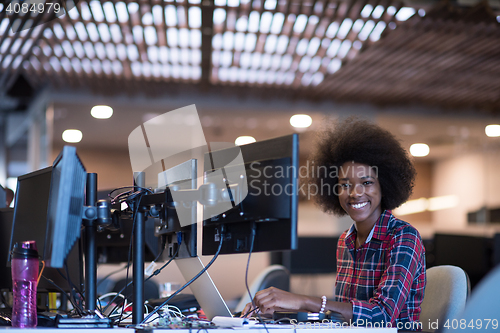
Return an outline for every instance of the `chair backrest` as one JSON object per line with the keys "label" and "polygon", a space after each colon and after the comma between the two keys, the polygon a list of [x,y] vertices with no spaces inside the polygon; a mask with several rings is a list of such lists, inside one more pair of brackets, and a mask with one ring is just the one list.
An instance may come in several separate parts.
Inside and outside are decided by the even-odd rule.
{"label": "chair backrest", "polygon": [[445,328],[445,332],[455,332],[460,330],[464,327],[462,323],[466,323],[466,331],[495,332],[499,332],[500,310],[500,265],[497,265],[474,289],[470,298],[467,303],[463,312],[449,322],[449,326]]}
{"label": "chair backrest", "polygon": [[[251,295],[253,296],[259,291],[268,288],[272,286],[289,292],[290,286],[290,274],[286,267],[282,265],[272,265],[267,267],[254,279],[249,287]],[[245,289],[245,291],[237,306],[235,307],[234,312],[238,312],[242,311],[247,303],[251,302],[250,297]]]}
{"label": "chair backrest", "polygon": [[[442,323],[449,319],[453,318],[463,311],[468,296],[470,292],[470,283],[466,272],[458,266],[442,265],[429,268],[426,272],[427,280],[424,298],[421,307],[420,321],[423,326],[423,330],[433,332],[437,327],[441,327]],[[440,325],[431,325],[437,321]]]}

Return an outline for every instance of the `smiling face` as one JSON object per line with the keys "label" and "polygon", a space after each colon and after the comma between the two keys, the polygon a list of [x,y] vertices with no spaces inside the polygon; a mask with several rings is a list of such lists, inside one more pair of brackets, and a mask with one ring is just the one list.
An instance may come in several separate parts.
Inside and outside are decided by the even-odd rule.
{"label": "smiling face", "polygon": [[342,207],[351,218],[357,223],[375,224],[382,212],[381,203],[382,194],[379,181],[377,175],[376,169],[364,164],[353,162],[347,162],[342,165],[339,175],[339,183],[340,187],[339,200]]}

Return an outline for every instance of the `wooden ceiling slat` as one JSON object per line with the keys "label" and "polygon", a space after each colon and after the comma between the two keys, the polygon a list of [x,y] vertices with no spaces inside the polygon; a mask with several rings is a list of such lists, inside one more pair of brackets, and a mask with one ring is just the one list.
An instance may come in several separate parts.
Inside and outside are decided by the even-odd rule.
{"label": "wooden ceiling slat", "polygon": [[[125,50],[125,55],[121,61],[122,65],[122,74],[119,76],[117,76],[117,80],[119,80],[120,84],[126,88],[124,89],[133,90],[135,86],[131,83],[132,79],[131,64],[126,51]],[[128,25],[121,22],[119,18],[118,11],[116,7],[116,2],[114,0],[112,1],[114,13],[116,17],[116,21],[115,23],[120,29],[120,33],[122,37],[122,45],[126,46],[127,42],[126,39],[126,35],[123,33],[128,29]],[[117,54],[117,58],[119,58],[117,45],[112,37],[111,39],[113,44],[115,48]]]}
{"label": "wooden ceiling slat", "polygon": [[[94,76],[95,74],[92,70],[91,74],[87,73],[82,66],[80,73],[76,72],[77,77],[78,76],[80,83],[83,87],[92,86],[96,80]],[[75,23],[73,19],[69,15],[65,15],[62,19],[63,27],[70,26],[75,32],[75,38],[83,47],[85,42],[81,39],[79,34],[77,33]],[[74,46],[74,42],[68,39],[74,53],[74,58],[78,58],[76,50]],[[72,9],[78,11],[79,11],[79,7]],[[79,12],[79,17],[81,17],[81,12]],[[77,60],[81,63],[80,59]],[[86,31],[88,35],[88,31],[86,30]]]}
{"label": "wooden ceiling slat", "polygon": [[[89,32],[87,28],[87,23],[92,22],[90,21],[85,21],[82,16],[81,5],[82,7],[84,3],[88,5],[88,4],[83,1],[80,1],[76,7],[71,10],[74,10],[78,12],[78,17],[80,18],[79,23],[80,21],[83,25],[84,30],[87,35],[88,41],[85,41],[81,40],[79,34],[78,36],[78,32],[76,35],[82,45],[83,48],[85,44],[87,42],[91,44],[94,54],[96,53],[95,49],[94,44],[90,43],[91,38]],[[92,81],[93,82],[100,82],[99,78],[96,73],[93,71],[90,73],[92,74],[86,73],[82,66],[82,70]],[[76,24],[74,24],[72,19],[67,15],[66,15],[68,20],[72,25],[76,32]]]}
{"label": "wooden ceiling slat", "polygon": [[305,6],[305,2],[301,2],[298,11],[295,15],[296,15],[296,19],[301,14],[307,16],[307,20],[306,27],[303,31],[298,34],[298,36],[294,33],[293,26],[292,26],[289,37],[289,45],[291,45],[292,38],[296,38],[297,44],[293,45],[293,49],[288,49],[290,54],[292,55],[292,62],[290,70],[295,72],[295,78],[291,85],[291,88],[296,89],[301,85],[303,74],[298,68],[300,61],[302,57],[297,54],[297,46],[303,38],[307,38],[306,34],[307,26],[314,7],[316,2],[315,0],[313,6]]}
{"label": "wooden ceiling slat", "polygon": [[[129,19],[122,27],[122,28],[125,33],[124,38],[125,39],[124,43],[128,49],[128,45],[136,45],[138,53],[138,58],[141,59],[141,51],[138,45],[135,44],[133,32],[133,28],[137,21],[135,15],[133,17],[131,14],[128,6],[129,2],[126,2],[125,8]],[[127,56],[126,58],[130,61],[127,61],[128,66],[127,71],[130,75],[130,82],[131,86],[130,88],[135,90],[140,91],[142,87],[140,82],[144,81],[144,77],[142,73],[137,77],[133,75],[132,68],[132,62],[133,60],[129,58],[129,55],[127,51]],[[126,39],[129,37],[130,41]]]}
{"label": "wooden ceiling slat", "polygon": [[[421,18],[418,14],[404,22],[400,22],[386,9],[393,5],[398,13],[405,5],[398,0],[351,0],[347,2],[338,0],[278,1],[276,8],[265,9],[263,0],[253,0],[239,7],[223,6],[227,13],[226,21],[216,27],[222,35],[226,32],[236,33],[235,23],[237,19],[255,10],[261,18],[264,12],[274,13],[283,13],[285,19],[279,36],[288,36],[285,55],[292,57],[292,65],[282,69],[284,56],[279,52],[267,53],[265,49],[269,36],[276,32],[256,31],[257,41],[254,53],[259,52],[269,57],[280,56],[280,63],[266,64],[261,62],[257,70],[258,75],[273,75],[283,72],[295,78],[290,86],[258,78],[257,83],[240,82],[239,78],[220,82],[217,76],[219,69],[212,64],[213,13],[214,0],[206,0],[198,4],[183,0],[167,2],[160,0],[140,0],[125,2],[125,9],[129,16],[127,21],[109,22],[104,9],[110,1],[118,19],[118,0],[105,0],[90,4],[90,0],[81,0],[75,10],[79,17],[73,21],[68,15],[59,19],[64,31],[75,28],[76,22],[80,22],[89,36],[88,23],[96,26],[98,37],[91,37],[95,42],[81,40],[78,33],[73,40],[66,36],[57,36],[58,28],[46,28],[54,35],[42,44],[43,30],[36,30],[38,36],[3,34],[0,40],[10,39],[3,46],[6,55],[11,55],[11,61],[3,55],[0,65],[8,66],[2,73],[0,80],[13,80],[20,72],[33,73],[39,82],[50,81],[58,87],[72,86],[89,88],[105,95],[122,91],[133,94],[143,92],[149,95],[161,94],[167,86],[173,92],[171,83],[196,84],[197,80],[182,74],[177,78],[157,75],[159,66],[170,66],[183,69],[194,64],[185,60],[186,50],[193,53],[193,47],[183,39],[177,47],[169,45],[165,15],[167,6],[175,6],[178,19],[173,28],[179,33],[180,29],[191,30],[189,9],[199,5],[202,10],[201,84],[207,92],[214,86],[224,85],[228,93],[255,92],[265,95],[276,94],[320,100],[357,101],[380,104],[417,103],[450,107],[466,106],[500,110],[500,26],[492,14],[479,6],[469,11],[451,10],[452,5],[436,7]],[[384,22],[386,27],[379,40],[375,42],[370,38],[362,41],[357,30],[351,26],[344,39],[352,43],[351,49],[342,60],[342,68],[333,74],[328,71],[331,56],[327,54],[328,42],[340,36],[324,36],[329,24],[334,21],[341,25],[345,18],[367,21]],[[50,45],[52,51],[59,48],[61,42],[69,42],[76,55],[74,42],[89,43],[104,71],[98,75],[93,69],[88,73],[83,69],[78,75],[77,71],[60,69],[59,73],[46,65],[51,58],[66,62],[66,56],[60,54],[45,56],[41,51],[37,55],[25,54],[22,50],[28,41],[33,41],[30,52],[39,46]],[[128,52],[122,64],[123,74],[107,68],[114,61],[107,48],[115,48],[121,43],[113,39],[108,42],[99,26],[102,22],[110,28],[115,23],[122,31],[125,46],[136,45],[139,56],[137,62],[142,66],[151,66],[152,72],[147,76],[143,70],[134,74]],[[311,38],[319,38],[321,42],[315,54],[307,51],[306,56],[315,63],[308,68],[298,66],[304,58],[297,53],[297,43],[303,39],[311,42]],[[185,57],[174,62],[170,55],[167,60],[150,58],[149,47],[167,47],[169,53],[175,48]],[[245,71],[240,62],[241,51],[237,51],[235,39],[232,45],[221,50],[231,52],[233,57],[229,68],[220,68],[226,71]],[[304,31],[295,33],[291,15],[317,16],[317,22],[308,22]],[[366,5],[383,6],[383,14],[361,18],[361,12]],[[145,41],[150,24],[157,30],[157,45]],[[304,75],[316,79],[323,77],[323,81],[316,87],[304,86]],[[142,41],[134,42],[134,26],[140,26],[142,30]],[[162,7],[162,18],[159,22],[153,14],[153,8],[158,5]],[[37,70],[28,62],[31,58],[40,60],[42,68]],[[103,43],[107,55],[97,54],[96,43]],[[83,6],[88,6],[92,17],[81,17]],[[132,15],[128,6],[132,3],[138,3],[138,11]],[[12,69],[16,57],[22,55],[22,65]],[[104,12],[104,20],[94,18],[95,10]],[[152,23],[143,20],[144,14],[154,16]],[[77,58],[69,53],[70,61]],[[13,53],[14,45],[20,49]],[[7,17],[4,10],[0,17]]]}
{"label": "wooden ceiling slat", "polygon": [[[39,41],[42,33],[41,29],[30,28],[22,38],[19,46],[12,58],[10,64],[2,74],[0,78],[0,92],[4,86],[6,91],[14,82],[17,78],[25,62],[29,57],[33,48]],[[31,18],[33,27],[36,27],[47,14],[37,15],[33,18],[31,15],[24,15],[22,26],[24,26]],[[9,46],[5,53],[8,54],[14,43],[21,34],[20,29],[11,39]],[[29,40],[31,40],[31,45],[25,54],[21,55],[23,49]],[[13,62],[20,56],[21,56],[21,60],[17,68],[13,68]],[[35,30],[39,33],[37,37],[31,38]],[[2,58],[0,62],[0,69],[5,59],[5,58]],[[9,33],[4,33],[6,37]],[[2,45],[1,41],[0,45]]]}
{"label": "wooden ceiling slat", "polygon": [[[389,33],[388,37],[373,45],[340,71],[329,78],[319,87],[322,94],[335,94],[335,98],[348,99],[358,95],[371,96],[370,101],[382,100],[387,97],[377,97],[378,94],[389,95],[394,100],[409,98],[438,102],[440,97],[443,103],[450,104],[453,98],[463,103],[465,99],[471,100],[480,95],[479,91],[488,91],[488,86],[498,82],[497,76],[489,76],[481,69],[486,62],[491,67],[498,67],[494,60],[485,58],[493,57],[500,58],[496,51],[490,52],[500,44],[497,40],[492,40],[490,46],[483,29],[479,29],[482,34],[463,23],[433,22],[424,18],[417,24],[410,22]],[[424,86],[433,86],[432,92],[425,90]],[[475,78],[482,70],[484,79]],[[475,37],[468,36],[472,29]],[[474,93],[461,92],[468,89]],[[487,98],[488,94],[484,92],[483,97]],[[470,77],[465,73],[470,72]],[[473,45],[466,47],[468,43]]]}
{"label": "wooden ceiling slat", "polygon": [[[98,2],[101,12],[102,10],[103,16],[103,21],[102,23],[106,25],[108,29],[110,35],[110,39],[107,43],[105,42],[103,37],[99,28],[99,24],[102,24],[94,21],[95,24],[102,44],[105,50],[106,55],[106,59],[101,59],[99,60],[101,63],[103,68],[106,60],[108,60],[111,66],[111,60],[107,57],[106,43],[115,45],[112,42],[111,32],[110,30],[111,22],[109,22],[105,12],[103,4],[104,4],[104,1],[100,1]],[[113,69],[111,68],[111,73],[109,74],[105,73],[104,69],[103,71],[103,75],[111,79],[112,82],[118,82],[120,78],[116,75]],[[92,9],[90,5],[89,7],[92,12]],[[92,15],[93,17],[94,19],[94,15]],[[115,49],[116,51],[116,46]]]}
{"label": "wooden ceiling slat", "polygon": [[[211,84],[212,68],[212,39],[214,35],[214,26],[213,22],[214,8],[214,4],[213,0],[208,1],[202,1],[202,7],[201,5],[202,15],[202,24],[201,31],[202,35],[201,52],[202,57],[201,66],[201,77],[200,84],[203,89],[207,90]],[[217,82],[216,75],[215,73],[214,78],[215,82]]]}
{"label": "wooden ceiling slat", "polygon": [[46,73],[49,80],[53,82],[54,86],[59,87],[63,86],[64,84],[64,76],[59,76],[57,72],[55,70],[50,64],[50,57],[46,56],[43,50],[44,46],[50,47],[52,51],[52,47],[50,44],[48,39],[44,38],[40,41],[39,45],[41,50],[37,56],[37,57],[43,68]]}

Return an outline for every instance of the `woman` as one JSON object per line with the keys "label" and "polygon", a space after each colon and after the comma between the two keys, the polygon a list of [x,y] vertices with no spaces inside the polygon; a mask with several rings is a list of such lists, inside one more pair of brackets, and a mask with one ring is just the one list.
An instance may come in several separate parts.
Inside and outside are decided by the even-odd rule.
{"label": "woman", "polygon": [[[253,304],[263,313],[272,313],[276,311],[300,311],[319,312],[334,311],[342,314],[346,321],[357,325],[366,326],[376,324],[408,329],[408,323],[417,325],[426,282],[425,271],[425,252],[419,232],[409,224],[394,217],[390,211],[404,203],[411,196],[415,174],[415,170],[406,152],[392,134],[369,122],[349,117],[321,135],[313,160],[316,167],[312,181],[319,190],[317,201],[323,210],[340,216],[348,214],[354,222],[350,229],[344,232],[339,239],[337,250],[336,300],[294,294],[271,287],[256,293]],[[248,304],[243,313],[250,311],[254,305]],[[325,257],[332,254],[325,253]]]}

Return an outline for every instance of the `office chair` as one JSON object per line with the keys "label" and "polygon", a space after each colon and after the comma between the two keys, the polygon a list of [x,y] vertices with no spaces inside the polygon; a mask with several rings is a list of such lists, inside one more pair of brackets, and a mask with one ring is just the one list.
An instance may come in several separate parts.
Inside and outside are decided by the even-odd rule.
{"label": "office chair", "polygon": [[[264,269],[252,282],[249,286],[250,292],[252,297],[259,291],[268,288],[272,286],[289,292],[290,286],[290,274],[288,270],[284,266],[280,265],[271,265]],[[250,296],[246,290],[239,302],[237,306],[235,307],[234,312],[241,312],[244,308],[247,303],[251,302]]]}
{"label": "office chair", "polygon": [[467,331],[494,332],[498,332],[500,318],[499,314],[500,304],[500,265],[497,265],[474,289],[470,298],[467,303],[463,312],[450,321],[449,326],[445,328],[444,332],[448,332],[461,330],[461,325],[465,324]]}
{"label": "office chair", "polygon": [[[420,321],[423,327],[423,331],[430,332],[434,332],[437,327],[442,328],[443,323],[447,320],[455,317],[464,309],[466,301],[470,292],[470,284],[467,273],[460,267],[448,265],[433,266],[426,271],[427,281],[424,298],[421,307]],[[438,320],[438,325],[430,325],[430,323],[434,323]]]}

